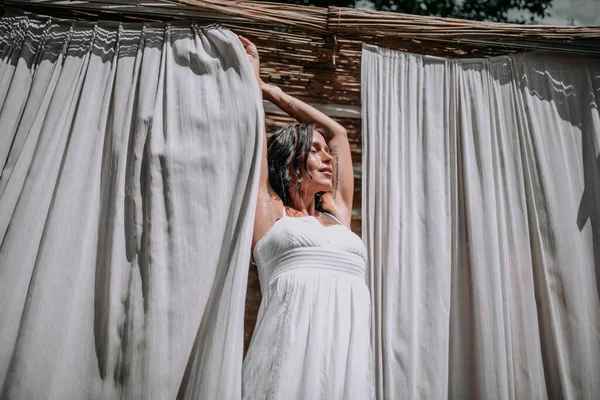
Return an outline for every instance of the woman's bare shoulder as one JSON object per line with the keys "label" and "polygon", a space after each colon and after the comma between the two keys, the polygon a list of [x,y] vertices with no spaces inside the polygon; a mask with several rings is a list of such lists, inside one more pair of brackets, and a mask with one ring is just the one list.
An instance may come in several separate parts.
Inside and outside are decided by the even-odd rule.
{"label": "woman's bare shoulder", "polygon": [[259,193],[257,200],[252,245],[252,249],[273,225],[276,221],[282,217],[284,208],[282,200],[277,195],[274,191],[270,190],[266,193]]}

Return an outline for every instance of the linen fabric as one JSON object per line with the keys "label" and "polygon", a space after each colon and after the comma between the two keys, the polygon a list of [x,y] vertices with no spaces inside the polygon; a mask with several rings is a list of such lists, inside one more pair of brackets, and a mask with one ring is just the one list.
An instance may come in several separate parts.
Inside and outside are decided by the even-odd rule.
{"label": "linen fabric", "polygon": [[0,397],[10,399],[240,399],[244,303],[264,119],[255,77],[242,46],[233,32],[214,26],[201,27],[188,23],[123,24],[110,22],[89,23],[35,17],[28,14],[8,14],[0,19],[0,346]]}
{"label": "linen fabric", "polygon": [[374,399],[374,393],[370,340],[370,298],[365,279],[366,257],[364,245],[359,237],[342,224],[324,227],[314,216],[297,218],[287,216],[284,209],[283,215],[255,246],[254,253],[261,284],[262,298],[255,330],[244,362],[243,373],[243,399],[263,399],[299,400],[306,399]]}
{"label": "linen fabric", "polygon": [[370,269],[369,280],[373,304],[373,336],[377,397],[383,399],[595,399],[600,391],[600,129],[600,59],[591,57],[541,52],[482,59],[454,60],[410,54],[364,45],[362,60],[363,166],[363,239],[368,249]]}

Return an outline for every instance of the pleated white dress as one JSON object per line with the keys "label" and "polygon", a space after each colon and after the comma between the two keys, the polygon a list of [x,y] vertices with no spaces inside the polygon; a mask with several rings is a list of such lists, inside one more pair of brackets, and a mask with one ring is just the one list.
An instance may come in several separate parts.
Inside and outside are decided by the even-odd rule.
{"label": "pleated white dress", "polygon": [[255,246],[254,257],[257,264],[263,297],[254,334],[243,367],[243,398],[255,400],[264,399],[311,399],[358,399],[362,400],[374,398],[370,337],[370,295],[365,281],[366,249],[360,238],[342,224],[325,227],[314,217],[293,218],[286,215],[284,209],[284,214]]}

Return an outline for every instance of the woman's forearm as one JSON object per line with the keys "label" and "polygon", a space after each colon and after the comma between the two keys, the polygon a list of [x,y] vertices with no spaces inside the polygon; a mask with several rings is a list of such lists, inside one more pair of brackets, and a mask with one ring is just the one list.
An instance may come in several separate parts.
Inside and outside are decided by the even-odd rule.
{"label": "woman's forearm", "polygon": [[290,95],[285,93],[280,89],[272,85],[262,84],[262,90],[264,99],[269,101],[274,104],[283,111],[301,123],[314,123],[318,125],[327,137],[324,138],[328,141],[334,137],[340,135],[346,135],[346,131],[344,127],[320,111],[306,103]]}

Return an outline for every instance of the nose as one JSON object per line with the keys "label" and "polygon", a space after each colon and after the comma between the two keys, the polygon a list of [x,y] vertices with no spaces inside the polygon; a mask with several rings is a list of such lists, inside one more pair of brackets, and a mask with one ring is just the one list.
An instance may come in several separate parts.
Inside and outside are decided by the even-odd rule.
{"label": "nose", "polygon": [[322,162],[326,164],[331,164],[332,160],[332,156],[326,151],[323,151],[324,154],[322,158]]}

